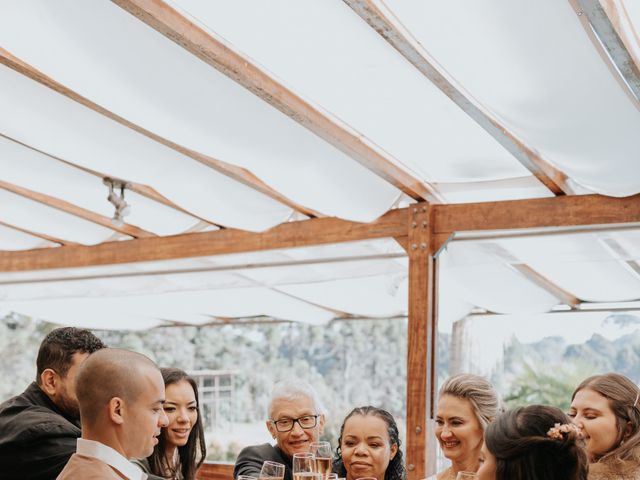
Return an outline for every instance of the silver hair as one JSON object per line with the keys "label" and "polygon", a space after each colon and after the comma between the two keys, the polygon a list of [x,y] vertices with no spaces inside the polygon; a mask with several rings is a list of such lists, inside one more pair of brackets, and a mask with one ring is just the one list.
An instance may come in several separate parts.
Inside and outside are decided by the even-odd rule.
{"label": "silver hair", "polygon": [[463,373],[448,378],[441,387],[439,393],[439,397],[446,395],[450,395],[455,397],[469,400],[471,404],[475,414],[484,430],[493,420],[497,416],[504,411],[502,403],[492,384],[486,378],[476,375]]}
{"label": "silver hair", "polygon": [[268,412],[270,419],[272,416],[274,403],[278,400],[296,400],[306,398],[312,401],[316,413],[321,414],[325,414],[325,409],[316,391],[311,384],[303,380],[295,378],[289,378],[276,382],[273,387],[268,405]]}

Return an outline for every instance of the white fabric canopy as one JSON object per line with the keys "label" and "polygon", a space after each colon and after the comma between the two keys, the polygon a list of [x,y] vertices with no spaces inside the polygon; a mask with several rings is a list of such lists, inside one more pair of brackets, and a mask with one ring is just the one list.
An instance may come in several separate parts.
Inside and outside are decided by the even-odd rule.
{"label": "white fabric canopy", "polygon": [[[0,55],[16,57],[60,85],[50,89],[17,67],[0,64],[0,251],[58,248],[59,244],[93,245],[140,236],[162,236],[229,227],[260,232],[288,221],[318,215],[370,222],[394,207],[414,202],[381,172],[388,166],[364,165],[352,146],[335,147],[341,140],[321,138],[300,111],[283,113],[264,100],[289,92],[380,158],[433,189],[445,204],[550,197],[555,193],[342,1],[262,0],[172,0],[169,5],[280,83],[276,91],[247,89],[113,3],[96,0],[8,0],[0,3]],[[469,1],[375,0],[376,5],[388,8],[459,91],[532,152],[557,170],[572,192],[624,196],[640,193],[640,112],[605,56],[600,54],[568,1]],[[374,241],[190,259],[0,274],[0,308],[67,324],[114,328],[147,328],[172,322],[201,325],[214,319],[261,316],[316,324],[336,318],[401,316],[407,314],[407,260],[403,249],[392,238]],[[640,230],[612,230],[580,234],[453,241],[441,257],[439,312],[441,325],[449,325],[475,309],[504,314],[544,313],[574,297],[578,303],[640,300]],[[629,0],[602,2],[616,24],[632,58],[640,59],[640,6]],[[104,176],[137,185],[124,191],[131,209],[125,234],[111,227],[114,206],[108,202]],[[79,207],[87,213],[82,219],[71,207]],[[527,275],[523,265],[539,276]]]}

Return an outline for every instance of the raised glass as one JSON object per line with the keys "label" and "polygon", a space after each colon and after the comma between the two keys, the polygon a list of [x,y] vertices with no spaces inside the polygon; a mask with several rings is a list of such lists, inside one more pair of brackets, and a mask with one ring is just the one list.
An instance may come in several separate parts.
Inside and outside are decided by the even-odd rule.
{"label": "raised glass", "polygon": [[292,467],[294,480],[321,480],[322,475],[316,472],[316,459],[314,454],[310,452],[304,452],[300,453],[294,453],[293,458],[293,463]]}
{"label": "raised glass", "polygon": [[322,475],[325,480],[328,480],[328,476],[331,472],[332,468],[332,452],[330,443],[325,441],[315,442],[310,444],[310,453],[315,454],[316,471]]}
{"label": "raised glass", "polygon": [[259,476],[259,480],[283,480],[285,471],[285,465],[275,462],[269,461],[265,461],[262,466],[261,471]]}

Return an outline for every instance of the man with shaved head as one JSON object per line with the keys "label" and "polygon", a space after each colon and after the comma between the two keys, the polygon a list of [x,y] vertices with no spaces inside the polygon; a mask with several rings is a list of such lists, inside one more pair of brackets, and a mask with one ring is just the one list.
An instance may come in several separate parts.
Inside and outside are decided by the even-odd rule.
{"label": "man with shaved head", "polygon": [[82,428],[82,437],[78,439],[76,450],[59,476],[58,480],[79,479],[116,479],[145,480],[147,476],[127,459],[144,458],[151,455],[162,427],[167,426],[168,420],[163,409],[165,394],[163,379],[156,365],[144,355],[120,349],[103,349],[89,356],[81,366],[76,377],[76,390],[80,409]]}

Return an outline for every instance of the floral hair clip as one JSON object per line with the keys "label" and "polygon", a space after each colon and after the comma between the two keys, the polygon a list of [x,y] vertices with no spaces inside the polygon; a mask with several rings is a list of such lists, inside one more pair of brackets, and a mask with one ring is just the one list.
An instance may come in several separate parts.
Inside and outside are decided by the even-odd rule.
{"label": "floral hair clip", "polygon": [[564,434],[567,434],[571,432],[575,432],[576,436],[580,437],[581,433],[579,429],[576,425],[572,424],[565,424],[555,423],[554,427],[553,427],[547,432],[547,436],[553,439],[558,440],[564,440]]}

